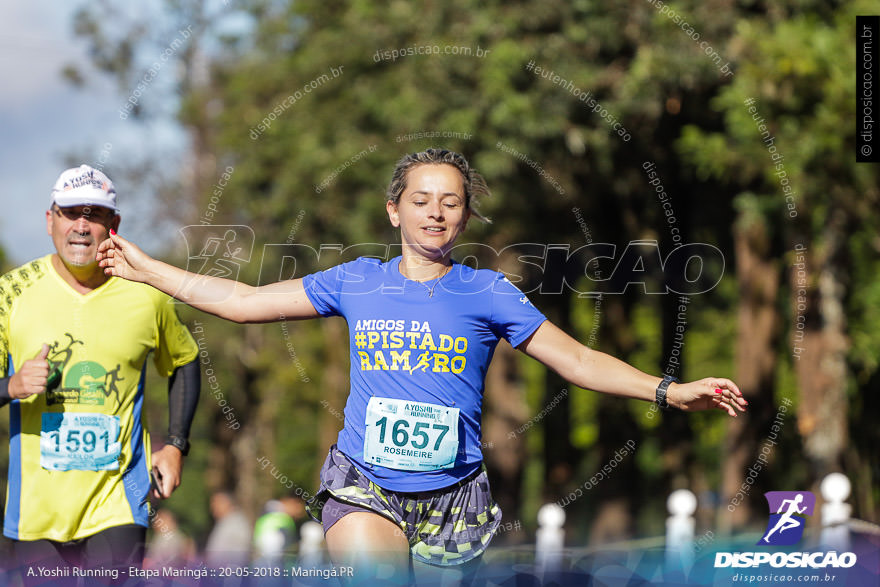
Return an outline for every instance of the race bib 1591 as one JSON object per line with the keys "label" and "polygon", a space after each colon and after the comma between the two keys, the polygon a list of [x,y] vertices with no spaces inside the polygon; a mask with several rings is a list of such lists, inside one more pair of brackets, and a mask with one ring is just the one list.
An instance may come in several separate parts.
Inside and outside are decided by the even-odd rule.
{"label": "race bib 1591", "polygon": [[119,440],[120,426],[118,417],[103,414],[63,412],[59,413],[43,413],[41,424],[41,467],[50,470],[66,471],[71,470],[115,470],[119,468],[118,458],[121,452],[121,444]]}

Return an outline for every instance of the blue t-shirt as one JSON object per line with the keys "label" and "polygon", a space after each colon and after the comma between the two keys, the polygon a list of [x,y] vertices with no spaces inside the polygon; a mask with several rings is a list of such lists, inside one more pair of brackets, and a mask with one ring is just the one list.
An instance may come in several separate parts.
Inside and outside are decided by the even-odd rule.
{"label": "blue t-shirt", "polygon": [[[489,270],[476,270],[457,263],[438,281],[418,282],[407,279],[399,272],[400,256],[387,262],[363,257],[304,277],[305,292],[321,316],[341,315],[347,320],[350,337],[350,392],[345,409],[345,425],[338,438],[338,447],[373,481],[385,489],[404,492],[425,491],[451,486],[481,467],[481,407],[486,373],[499,338],[505,338],[514,348],[527,339],[547,318],[503,274]],[[427,471],[400,470],[369,463],[364,458],[367,406],[372,396],[427,403],[459,409],[459,444],[453,467]]]}

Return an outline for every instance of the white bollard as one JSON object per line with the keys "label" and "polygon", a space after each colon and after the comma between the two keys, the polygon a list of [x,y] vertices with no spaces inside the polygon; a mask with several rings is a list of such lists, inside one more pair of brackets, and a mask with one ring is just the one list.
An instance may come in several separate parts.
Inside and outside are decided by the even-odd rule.
{"label": "white bollard", "polygon": [[668,568],[679,568],[686,569],[692,567],[694,560],[694,536],[695,520],[693,516],[697,508],[697,500],[695,494],[686,489],[678,489],[670,494],[667,500],[667,508],[670,516],[666,521],[666,564]]}
{"label": "white bollard", "polygon": [[848,478],[840,473],[831,473],[824,478],[820,485],[820,491],[825,502],[821,508],[821,517],[822,529],[820,537],[820,546],[824,549],[829,550],[846,551],[850,545],[849,529],[847,524],[851,514],[851,506],[845,502],[851,492],[851,484]]}
{"label": "white bollard", "polygon": [[322,549],[324,538],[323,526],[313,521],[307,521],[302,525],[299,551],[300,559],[300,564],[304,567],[319,567],[323,562],[323,553]]}
{"label": "white bollard", "polygon": [[564,546],[564,525],[566,516],[562,507],[555,503],[544,504],[540,509],[537,516],[539,527],[536,534],[536,565],[544,571],[558,569],[562,561],[562,550]]}

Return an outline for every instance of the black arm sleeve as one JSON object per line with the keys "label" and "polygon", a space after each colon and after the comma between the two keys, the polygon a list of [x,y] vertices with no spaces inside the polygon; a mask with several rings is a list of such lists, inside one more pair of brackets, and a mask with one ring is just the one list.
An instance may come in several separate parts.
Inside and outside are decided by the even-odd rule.
{"label": "black arm sleeve", "polygon": [[168,388],[169,392],[169,420],[168,435],[188,440],[190,430],[200,394],[200,372],[198,358],[176,369],[169,378]]}
{"label": "black arm sleeve", "polygon": [[8,388],[9,384],[10,377],[6,377],[4,378],[0,378],[0,408],[1,408],[12,401]]}

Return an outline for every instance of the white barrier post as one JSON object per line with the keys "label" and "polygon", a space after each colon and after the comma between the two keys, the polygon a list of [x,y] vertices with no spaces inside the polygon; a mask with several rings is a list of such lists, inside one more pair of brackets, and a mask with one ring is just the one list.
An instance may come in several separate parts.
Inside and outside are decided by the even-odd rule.
{"label": "white barrier post", "polygon": [[690,568],[694,561],[694,550],[693,546],[695,522],[693,516],[697,507],[697,500],[695,495],[687,489],[678,489],[670,494],[667,500],[667,508],[670,516],[666,521],[666,564],[668,568]]}
{"label": "white barrier post", "polygon": [[537,516],[539,527],[536,534],[536,565],[544,571],[559,569],[562,559],[562,550],[564,546],[564,532],[563,527],[566,516],[562,507],[555,503],[544,504],[540,509]]}
{"label": "white barrier post", "polygon": [[821,517],[822,529],[820,537],[820,546],[827,550],[845,551],[849,549],[850,543],[849,529],[847,524],[851,514],[851,506],[845,502],[851,491],[851,484],[848,478],[840,473],[831,473],[824,478],[820,485],[820,491],[825,502],[821,508]]}
{"label": "white barrier post", "polygon": [[324,538],[323,526],[313,521],[307,521],[302,525],[301,532],[301,538],[299,551],[300,557],[300,564],[305,567],[317,567],[321,565],[323,561],[322,547]]}

